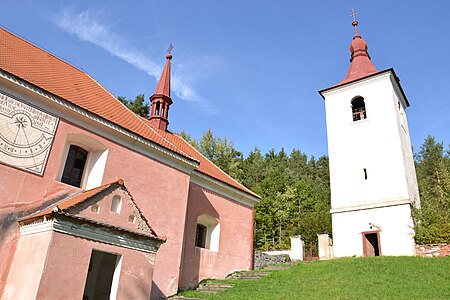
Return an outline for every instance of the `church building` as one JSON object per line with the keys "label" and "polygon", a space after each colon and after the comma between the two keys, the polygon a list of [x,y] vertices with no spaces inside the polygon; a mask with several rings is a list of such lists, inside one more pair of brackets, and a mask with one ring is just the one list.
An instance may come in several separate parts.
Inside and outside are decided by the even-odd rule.
{"label": "church building", "polygon": [[138,299],[156,299],[175,294],[180,289],[196,286],[204,278],[223,278],[234,271],[251,269],[253,250],[253,206],[261,198],[221,170],[178,135],[169,131],[170,108],[173,103],[170,92],[172,54],[168,53],[161,77],[151,98],[151,111],[149,119],[138,116],[128,109],[88,74],[0,27],[0,299]]}
{"label": "church building", "polygon": [[337,84],[319,92],[325,101],[331,190],[331,205],[334,257],[355,256],[406,255],[415,255],[413,223],[410,208],[419,206],[420,202],[410,137],[405,110],[410,105],[401,86],[400,81],[393,69],[379,71],[373,64],[369,55],[367,43],[361,37],[358,31],[356,18],[353,22],[355,33],[350,46],[351,56],[349,69],[344,79]]}

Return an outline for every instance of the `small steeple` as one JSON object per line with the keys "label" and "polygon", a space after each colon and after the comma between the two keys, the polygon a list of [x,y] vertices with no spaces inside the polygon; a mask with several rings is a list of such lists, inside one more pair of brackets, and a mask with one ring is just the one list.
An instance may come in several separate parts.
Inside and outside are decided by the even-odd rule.
{"label": "small steeple", "polygon": [[357,28],[358,22],[356,19],[356,12],[353,8],[351,15],[354,19],[352,22],[355,32],[355,34],[351,43],[350,48],[351,56],[350,61],[351,63],[345,78],[340,84],[352,81],[378,72],[375,66],[374,66],[368,53],[368,48],[367,44],[364,39],[360,36]]}
{"label": "small steeple", "polygon": [[169,107],[173,102],[170,96],[170,85],[171,75],[170,73],[172,56],[171,51],[173,47],[171,43],[170,45],[166,57],[166,63],[160,79],[154,94],[150,97],[151,105],[150,118],[150,122],[154,127],[159,129],[166,130],[169,123],[168,118]]}

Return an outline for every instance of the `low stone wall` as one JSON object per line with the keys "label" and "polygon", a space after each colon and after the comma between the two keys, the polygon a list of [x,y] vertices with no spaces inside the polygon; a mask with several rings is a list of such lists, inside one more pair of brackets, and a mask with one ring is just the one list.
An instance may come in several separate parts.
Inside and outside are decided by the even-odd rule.
{"label": "low stone wall", "polygon": [[271,264],[282,263],[290,261],[289,256],[288,254],[269,254],[265,253],[262,251],[254,251],[254,261],[253,259],[254,264],[253,269],[258,270],[256,269],[260,269],[265,266]]}
{"label": "low stone wall", "polygon": [[416,256],[427,257],[436,257],[449,256],[450,254],[450,244],[442,243],[440,244],[432,244],[420,245],[416,245]]}

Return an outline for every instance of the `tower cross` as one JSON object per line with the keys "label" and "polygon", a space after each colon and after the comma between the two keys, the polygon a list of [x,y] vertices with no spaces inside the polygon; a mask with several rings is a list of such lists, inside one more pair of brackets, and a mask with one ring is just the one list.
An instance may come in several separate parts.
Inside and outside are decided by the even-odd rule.
{"label": "tower cross", "polygon": [[356,21],[356,17],[357,13],[355,9],[353,7],[350,15],[351,16],[352,16],[354,20],[355,21]]}
{"label": "tower cross", "polygon": [[168,54],[171,54],[172,49],[174,48],[172,44],[172,42],[171,42],[167,50]]}

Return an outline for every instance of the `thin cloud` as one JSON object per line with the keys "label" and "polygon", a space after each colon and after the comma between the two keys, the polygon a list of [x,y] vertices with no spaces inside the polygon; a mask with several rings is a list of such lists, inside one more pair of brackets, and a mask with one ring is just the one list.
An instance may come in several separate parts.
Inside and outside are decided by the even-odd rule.
{"label": "thin cloud", "polygon": [[[72,9],[64,9],[56,20],[56,24],[62,29],[70,34],[77,36],[80,40],[89,42],[107,51],[111,54],[121,59],[152,76],[155,80],[159,80],[162,70],[160,66],[139,51],[130,46],[128,42],[109,30],[107,26],[101,24],[96,20],[97,16],[94,11],[89,10],[79,13],[74,12]],[[172,74],[172,90],[177,97],[188,102],[194,103],[204,112],[214,114],[215,112],[204,100],[200,95],[187,84],[178,76]]]}

